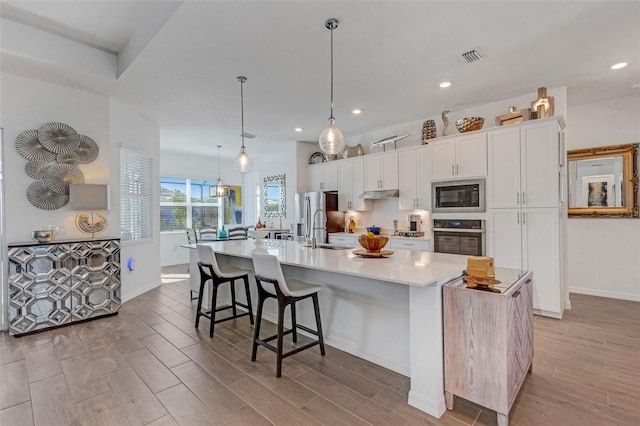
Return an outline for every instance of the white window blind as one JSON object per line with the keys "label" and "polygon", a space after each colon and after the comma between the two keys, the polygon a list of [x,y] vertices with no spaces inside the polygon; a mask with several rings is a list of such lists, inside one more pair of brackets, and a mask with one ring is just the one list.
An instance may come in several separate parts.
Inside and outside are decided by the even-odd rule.
{"label": "white window blind", "polygon": [[121,209],[121,241],[131,241],[153,238],[153,205],[152,162],[151,158],[121,147],[120,152],[120,187]]}

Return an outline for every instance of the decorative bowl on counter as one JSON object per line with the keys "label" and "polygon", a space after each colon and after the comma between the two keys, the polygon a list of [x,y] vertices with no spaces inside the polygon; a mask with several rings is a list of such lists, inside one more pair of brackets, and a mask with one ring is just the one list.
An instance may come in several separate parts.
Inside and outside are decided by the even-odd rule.
{"label": "decorative bowl on counter", "polygon": [[252,230],[248,230],[248,235],[255,239],[257,244],[259,242],[266,237],[269,233],[269,231],[265,230],[256,230],[250,229]]}
{"label": "decorative bowl on counter", "polygon": [[32,239],[33,239],[41,243],[47,243],[53,241],[54,237],[54,231],[52,230],[38,230],[36,231],[32,231]]}
{"label": "decorative bowl on counter", "polygon": [[460,119],[455,122],[456,127],[460,133],[468,132],[472,131],[479,130],[483,127],[484,121],[484,117],[468,117],[466,118]]}
{"label": "decorative bowl on counter", "polygon": [[374,234],[375,235],[379,235],[380,233],[380,227],[372,226],[373,227],[368,227],[366,228],[367,232],[370,232]]}
{"label": "decorative bowl on counter", "polygon": [[373,236],[364,234],[359,237],[358,240],[361,246],[369,252],[378,253],[388,242],[390,238],[386,236],[374,235]]}

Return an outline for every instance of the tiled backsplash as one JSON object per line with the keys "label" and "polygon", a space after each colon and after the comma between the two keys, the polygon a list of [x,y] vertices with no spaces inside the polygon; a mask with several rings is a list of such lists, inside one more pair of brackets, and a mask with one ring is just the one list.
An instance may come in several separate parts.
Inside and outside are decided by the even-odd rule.
{"label": "tiled backsplash", "polygon": [[349,212],[345,213],[345,218],[347,222],[352,215],[357,225],[356,232],[364,232],[366,227],[373,226],[380,227],[383,234],[391,234],[393,231],[393,219],[398,220],[398,231],[405,231],[409,229],[409,222],[408,218],[410,214],[420,214],[422,217],[422,225],[421,230],[426,233],[429,231],[430,223],[429,212],[425,210],[401,211],[398,210],[398,198],[373,200],[373,207],[371,211],[361,212]]}

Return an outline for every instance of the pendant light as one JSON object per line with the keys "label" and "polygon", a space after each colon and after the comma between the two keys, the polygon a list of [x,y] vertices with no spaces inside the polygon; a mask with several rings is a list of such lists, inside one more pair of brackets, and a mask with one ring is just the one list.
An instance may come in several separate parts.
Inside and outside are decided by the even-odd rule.
{"label": "pendant light", "polygon": [[228,185],[224,185],[221,180],[220,175],[221,170],[220,161],[220,151],[221,145],[217,145],[218,149],[218,179],[216,185],[209,186],[209,197],[214,198],[229,197],[230,188]]}
{"label": "pendant light", "polygon": [[251,169],[252,162],[246,151],[244,143],[245,132],[244,131],[244,118],[243,95],[243,84],[246,82],[247,78],[243,76],[238,76],[237,79],[240,83],[241,101],[241,118],[242,134],[241,132],[242,144],[241,151],[235,159],[234,164],[236,170],[242,173],[247,172]]}
{"label": "pendant light", "polygon": [[319,141],[320,149],[326,154],[339,154],[344,150],[345,146],[344,137],[342,133],[335,125],[335,119],[333,115],[333,30],[338,27],[339,21],[332,17],[325,22],[325,27],[331,31],[331,114],[329,119],[330,125],[320,134]]}

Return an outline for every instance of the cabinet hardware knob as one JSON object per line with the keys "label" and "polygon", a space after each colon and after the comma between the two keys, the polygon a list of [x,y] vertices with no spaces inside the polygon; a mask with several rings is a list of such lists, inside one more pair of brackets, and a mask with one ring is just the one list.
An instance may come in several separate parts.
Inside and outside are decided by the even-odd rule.
{"label": "cabinet hardware knob", "polygon": [[454,166],[452,163],[452,176],[454,176],[455,175],[454,170]]}
{"label": "cabinet hardware knob", "polygon": [[525,193],[523,190],[522,195],[522,204],[524,205],[526,204]]}
{"label": "cabinet hardware knob", "polygon": [[525,284],[531,283],[533,281],[531,279],[527,279],[525,282]]}
{"label": "cabinet hardware knob", "polygon": [[520,224],[520,214],[518,211],[517,216],[517,224]]}
{"label": "cabinet hardware knob", "polygon": [[459,166],[460,165],[456,164],[456,175],[460,174],[459,173]]}
{"label": "cabinet hardware knob", "polygon": [[514,298],[518,297],[520,294],[520,290],[517,290],[517,292],[516,290],[512,296]]}

